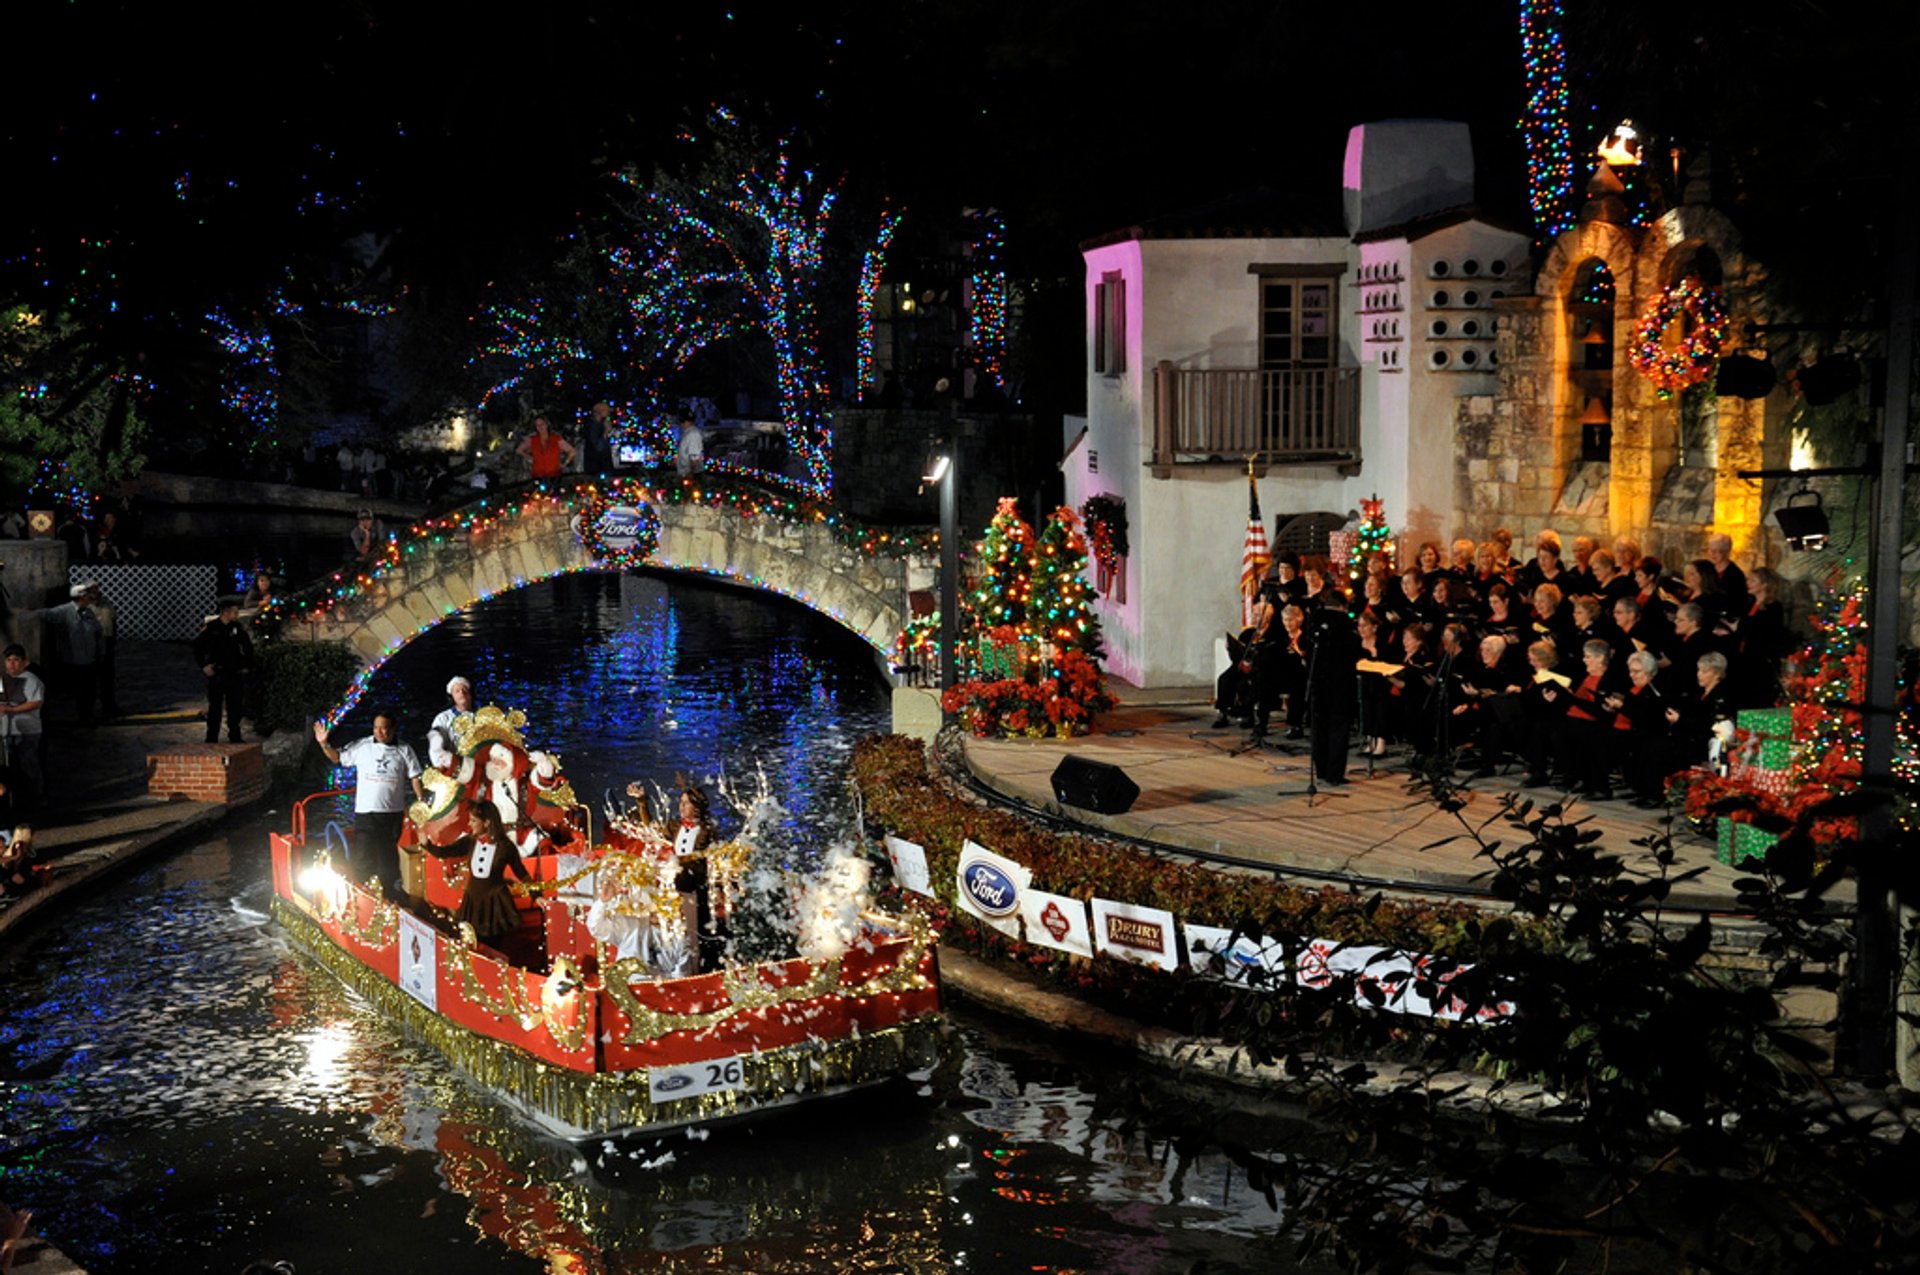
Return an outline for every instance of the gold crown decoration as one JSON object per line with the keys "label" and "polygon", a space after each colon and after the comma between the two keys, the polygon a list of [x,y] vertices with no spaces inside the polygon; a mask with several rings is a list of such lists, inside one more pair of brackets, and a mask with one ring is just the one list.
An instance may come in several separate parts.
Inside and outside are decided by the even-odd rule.
{"label": "gold crown decoration", "polygon": [[471,756],[483,743],[504,742],[525,750],[525,742],[521,731],[528,722],[525,713],[518,709],[503,709],[494,705],[487,705],[473,713],[456,715],[451,725],[456,750],[463,756]]}
{"label": "gold crown decoration", "polygon": [[413,802],[408,809],[408,817],[417,826],[422,826],[434,819],[443,816],[453,810],[463,791],[463,787],[458,780],[435,768],[427,768],[421,776],[421,783],[427,794],[426,800]]}

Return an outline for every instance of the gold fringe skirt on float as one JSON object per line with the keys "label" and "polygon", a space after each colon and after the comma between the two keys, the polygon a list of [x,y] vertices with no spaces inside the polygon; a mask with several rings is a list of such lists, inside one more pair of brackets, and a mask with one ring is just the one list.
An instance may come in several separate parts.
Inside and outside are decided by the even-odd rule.
{"label": "gold fringe skirt on float", "polygon": [[743,1081],[738,1089],[657,1103],[650,1099],[648,1071],[642,1068],[622,1073],[586,1073],[548,1064],[513,1046],[450,1022],[341,948],[328,932],[297,905],[276,894],[271,913],[296,944],[389,1019],[425,1041],[480,1083],[510,1098],[569,1137],[578,1138],[652,1132],[703,1123],[729,1121],[796,1102],[880,1084],[937,1063],[941,1049],[941,1020],[937,1014],[837,1039],[812,1041],[749,1054],[742,1058]]}

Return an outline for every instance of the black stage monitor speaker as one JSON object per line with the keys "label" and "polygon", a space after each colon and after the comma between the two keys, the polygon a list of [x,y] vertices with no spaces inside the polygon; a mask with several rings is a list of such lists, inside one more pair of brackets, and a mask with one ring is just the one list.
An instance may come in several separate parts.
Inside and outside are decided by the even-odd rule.
{"label": "black stage monitor speaker", "polygon": [[1124,814],[1139,796],[1139,787],[1118,766],[1069,755],[1061,761],[1051,776],[1052,790],[1060,804],[1091,810],[1103,814]]}

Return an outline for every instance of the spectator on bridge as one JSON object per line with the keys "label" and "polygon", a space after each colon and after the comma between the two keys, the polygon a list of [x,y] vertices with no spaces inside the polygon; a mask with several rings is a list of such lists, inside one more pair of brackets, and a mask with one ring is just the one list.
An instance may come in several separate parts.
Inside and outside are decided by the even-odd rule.
{"label": "spectator on bridge", "polygon": [[254,573],[253,580],[242,600],[242,610],[257,610],[263,608],[274,600],[274,587],[272,577],[268,572],[261,570]]}
{"label": "spectator on bridge", "polygon": [[548,418],[538,414],[533,421],[533,431],[524,438],[516,449],[516,454],[528,458],[531,466],[531,478],[536,481],[557,478],[575,455],[575,449],[568,440],[553,431]]}
{"label": "spectator on bridge", "polygon": [[241,716],[245,676],[253,667],[254,655],[250,637],[239,621],[240,598],[228,596],[220,599],[218,616],[206,624],[194,642],[194,656],[207,680],[208,704],[205,742],[218,743],[223,710],[227,721],[229,743],[243,743]]}
{"label": "spectator on bridge", "polygon": [[363,508],[356,513],[356,524],[348,533],[351,562],[358,566],[371,566],[378,543],[372,510]]}
{"label": "spectator on bridge", "polygon": [[397,724],[392,714],[381,712],[374,717],[372,735],[349,744],[345,749],[336,749],[329,743],[330,729],[325,722],[316,722],[313,729],[316,742],[329,760],[355,769],[355,845],[351,863],[353,879],[372,890],[384,890],[391,899],[404,900],[407,894],[400,877],[398,843],[411,793],[412,800],[426,800],[420,777],[424,771],[412,747],[400,742]]}
{"label": "spectator on bridge", "polygon": [[584,468],[587,473],[599,474],[611,471],[613,464],[611,440],[612,424],[612,407],[602,399],[592,405],[582,426]]}
{"label": "spectator on bridge", "polygon": [[40,677],[29,669],[25,648],[15,643],[0,653],[0,776],[10,791],[15,816],[35,811],[44,791],[41,757],[42,733],[41,713],[46,691]]}
{"label": "spectator on bridge", "polygon": [[675,462],[676,471],[683,478],[700,474],[704,468],[704,433],[691,411],[683,414],[680,424]]}
{"label": "spectator on bridge", "polygon": [[137,560],[141,555],[131,542],[131,537],[121,523],[119,514],[113,510],[107,510],[102,514],[95,531],[92,561],[101,564],[126,564]]}

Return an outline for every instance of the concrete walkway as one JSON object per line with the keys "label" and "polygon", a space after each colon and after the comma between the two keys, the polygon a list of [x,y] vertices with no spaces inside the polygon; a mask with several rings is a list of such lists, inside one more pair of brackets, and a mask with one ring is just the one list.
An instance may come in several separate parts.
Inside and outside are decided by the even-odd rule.
{"label": "concrete walkway", "polygon": [[51,883],[14,900],[0,899],[0,939],[72,891],[149,853],[206,830],[226,815],[226,806],[147,796],[147,756],[192,744],[204,739],[204,681],[186,643],[122,642],[115,677],[124,716],[90,726],[79,725],[56,703],[51,710],[46,770],[49,792],[33,825],[40,858],[52,869]]}

